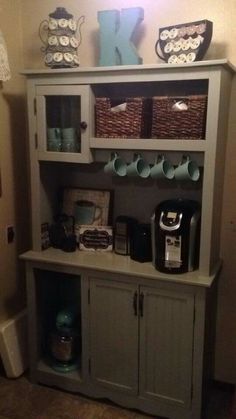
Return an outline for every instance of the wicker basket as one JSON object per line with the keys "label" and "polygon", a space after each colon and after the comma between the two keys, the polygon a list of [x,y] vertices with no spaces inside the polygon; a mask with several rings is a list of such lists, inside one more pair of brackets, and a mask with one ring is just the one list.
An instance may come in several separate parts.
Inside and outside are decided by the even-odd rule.
{"label": "wicker basket", "polygon": [[[109,98],[96,98],[95,114],[96,118],[95,122],[96,130],[96,137],[113,138],[144,138],[148,136],[147,129],[146,118],[149,108],[148,101],[144,98],[139,97],[131,98],[126,98],[114,101]],[[118,104],[126,103],[126,109],[119,112],[114,112],[114,108],[118,105]]]}
{"label": "wicker basket", "polygon": [[167,97],[165,96],[153,97],[152,123],[151,138],[176,139],[204,139],[205,135],[207,100],[207,95],[191,95],[193,96],[177,97]]}

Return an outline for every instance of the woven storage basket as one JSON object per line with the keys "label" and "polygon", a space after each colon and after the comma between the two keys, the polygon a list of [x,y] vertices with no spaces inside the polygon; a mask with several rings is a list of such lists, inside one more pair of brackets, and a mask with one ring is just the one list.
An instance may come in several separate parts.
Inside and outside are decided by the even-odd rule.
{"label": "woven storage basket", "polygon": [[151,138],[176,139],[204,139],[205,134],[207,99],[207,95],[191,95],[193,96],[177,97],[169,97],[165,96],[153,97],[152,123]]}
{"label": "woven storage basket", "polygon": [[[114,101],[109,98],[101,98],[96,98],[95,113],[96,118],[95,122],[96,128],[96,137],[113,138],[141,138],[147,136],[145,120],[148,110],[147,99],[139,97],[131,98],[126,98]],[[126,109],[119,112],[113,112],[112,109],[119,103],[126,103]]]}

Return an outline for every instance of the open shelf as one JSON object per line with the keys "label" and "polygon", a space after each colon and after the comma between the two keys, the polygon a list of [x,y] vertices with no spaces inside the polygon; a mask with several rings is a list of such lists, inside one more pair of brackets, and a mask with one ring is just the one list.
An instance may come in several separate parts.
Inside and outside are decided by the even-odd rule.
{"label": "open shelf", "polygon": [[51,374],[54,376],[57,376],[61,378],[59,379],[66,378],[70,378],[70,379],[82,381],[81,368],[81,362],[78,363],[78,369],[68,372],[65,373],[54,370],[48,363],[43,360],[40,360],[37,367],[37,370],[42,373]]}
{"label": "open shelf", "polygon": [[57,387],[69,391],[74,392],[79,391],[79,385],[83,383],[79,370],[72,371],[67,373],[61,373],[56,371],[51,368],[41,359],[37,366],[36,371],[36,376],[38,381],[50,386]]}
{"label": "open shelf", "polygon": [[[38,359],[44,359],[45,369],[54,374],[55,370],[52,365],[58,366],[59,375],[78,374],[81,369],[82,338],[81,323],[81,285],[80,276],[61,272],[55,272],[45,269],[35,269],[36,287],[38,297],[37,312],[37,318],[38,328],[40,332],[37,337],[38,355]],[[73,365],[73,372],[70,373],[65,369],[61,367],[65,365],[69,366]]]}
{"label": "open shelf", "polygon": [[112,138],[101,138],[92,137],[90,140],[90,147],[94,149],[116,149],[131,150],[168,151],[180,151],[203,152],[206,150],[206,142],[203,140],[181,140],[149,139],[134,139]]}

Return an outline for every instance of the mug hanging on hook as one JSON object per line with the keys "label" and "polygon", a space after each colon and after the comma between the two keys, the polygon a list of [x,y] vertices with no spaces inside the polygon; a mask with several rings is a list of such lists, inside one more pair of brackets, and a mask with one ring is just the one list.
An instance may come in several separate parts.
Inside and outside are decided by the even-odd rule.
{"label": "mug hanging on hook", "polygon": [[41,22],[39,28],[39,36],[44,46],[40,49],[45,53],[44,60],[46,66],[53,68],[71,68],[79,66],[79,59],[77,51],[82,41],[81,30],[81,26],[85,20],[84,16],[79,17],[77,21],[74,19],[73,15],[67,12],[65,8],[59,6],[54,12],[49,14],[49,20],[46,19]]}

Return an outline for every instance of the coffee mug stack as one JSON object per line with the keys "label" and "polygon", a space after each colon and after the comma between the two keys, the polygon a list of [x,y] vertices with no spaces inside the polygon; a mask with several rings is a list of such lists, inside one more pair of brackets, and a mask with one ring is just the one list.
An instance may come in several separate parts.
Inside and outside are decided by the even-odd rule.
{"label": "coffee mug stack", "polygon": [[77,144],[77,136],[76,129],[72,127],[64,128],[54,127],[56,128],[48,128],[47,131],[47,149],[48,151],[65,152],[76,152],[78,151]]}
{"label": "coffee mug stack", "polygon": [[54,128],[48,128],[47,131],[47,150],[50,151],[61,151],[61,129],[56,127]]}
{"label": "coffee mug stack", "polygon": [[70,127],[68,128],[63,128],[62,131],[62,152],[76,152],[76,132],[75,128]]}
{"label": "coffee mug stack", "polygon": [[152,167],[144,159],[141,154],[135,153],[132,162],[128,164],[121,158],[117,152],[112,152],[109,160],[104,167],[104,172],[109,175],[122,177],[126,176],[133,177],[139,177],[144,179],[150,177],[155,180],[170,180],[174,179],[178,181],[191,181],[195,182],[199,180],[200,176],[200,171],[197,163],[187,155],[183,155],[179,164],[175,167],[165,155],[158,155]]}

